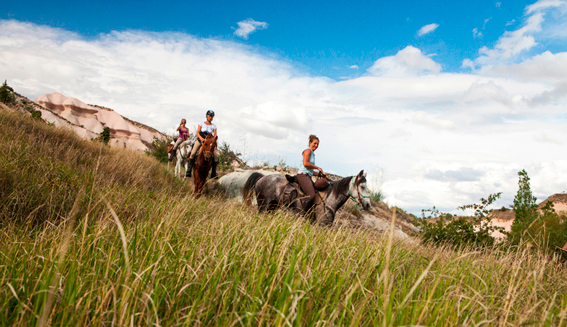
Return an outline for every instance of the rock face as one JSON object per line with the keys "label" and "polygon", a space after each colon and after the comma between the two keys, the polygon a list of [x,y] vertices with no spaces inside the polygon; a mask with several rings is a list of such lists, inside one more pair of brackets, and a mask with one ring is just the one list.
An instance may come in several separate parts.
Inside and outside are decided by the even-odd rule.
{"label": "rock face", "polygon": [[97,138],[106,126],[110,129],[110,145],[138,150],[144,150],[149,149],[154,138],[162,139],[166,137],[165,135],[152,128],[125,118],[111,109],[86,104],[78,99],[73,98],[69,98],[59,93],[53,93],[40,96],[34,101],[43,108],[39,108],[42,112],[42,118],[53,123],[57,126],[63,126],[73,129],[79,136],[89,139]]}

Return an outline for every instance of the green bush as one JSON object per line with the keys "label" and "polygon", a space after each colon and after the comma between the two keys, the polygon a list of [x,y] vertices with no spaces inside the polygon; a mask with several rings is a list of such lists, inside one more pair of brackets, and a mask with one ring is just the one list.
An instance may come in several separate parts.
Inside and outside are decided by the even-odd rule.
{"label": "green bush", "polygon": [[371,191],[370,194],[371,201],[375,203],[379,203],[383,201],[384,197],[381,191]]}
{"label": "green bush", "polygon": [[[459,207],[460,210],[472,209],[476,211],[473,217],[459,217],[454,219],[450,214],[440,212],[436,209],[422,210],[423,219],[416,221],[421,227],[421,233],[422,239],[425,243],[446,244],[456,247],[468,245],[477,248],[483,248],[491,246],[495,243],[495,238],[491,235],[495,231],[502,231],[502,228],[490,225],[489,211],[487,208],[500,197],[501,193],[490,194],[487,199],[481,198],[479,204],[468,205]],[[427,222],[425,215],[428,211],[431,215],[427,218],[438,218],[437,223],[431,223]],[[445,221],[451,219],[450,223]]]}
{"label": "green bush", "polygon": [[173,138],[167,137],[160,139],[154,137],[151,148],[150,150],[146,150],[145,153],[157,159],[159,162],[166,163],[168,162],[167,146],[171,143],[172,139]]}
{"label": "green bush", "polygon": [[31,117],[37,119],[41,119],[42,115],[41,111],[37,110],[35,110],[31,112]]}
{"label": "green bush", "polygon": [[0,88],[0,101],[6,104],[9,104],[15,101],[15,97],[13,93],[13,89],[9,86],[8,87],[7,82],[6,80]]}
{"label": "green bush", "polygon": [[[110,128],[108,127],[104,127],[102,132],[100,133],[98,138],[95,139],[105,144],[108,144],[110,140]],[[33,114],[32,115],[33,117]]]}

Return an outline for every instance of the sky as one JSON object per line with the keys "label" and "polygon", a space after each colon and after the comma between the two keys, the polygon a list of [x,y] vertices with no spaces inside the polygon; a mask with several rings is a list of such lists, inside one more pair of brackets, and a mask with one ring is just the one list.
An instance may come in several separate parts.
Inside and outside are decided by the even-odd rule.
{"label": "sky", "polygon": [[387,203],[419,215],[421,210],[436,207],[442,211],[459,214],[456,207],[479,202],[480,198],[501,191],[503,196],[494,207],[510,206],[518,188],[518,172],[525,168],[531,179],[532,192],[540,201],[555,193],[567,192],[567,161],[565,157],[567,110],[567,0],[511,1],[241,1],[139,1],[47,2],[21,0],[1,3],[0,22],[0,77],[19,93],[33,100],[43,94],[58,92],[90,104],[108,107],[127,117],[172,134],[183,117],[192,126],[203,120],[207,109],[215,110],[220,141],[227,142],[250,162],[282,163],[298,167],[310,133],[318,136],[321,142],[315,160],[324,170],[344,176],[353,175],[364,169],[373,188],[382,192]]}

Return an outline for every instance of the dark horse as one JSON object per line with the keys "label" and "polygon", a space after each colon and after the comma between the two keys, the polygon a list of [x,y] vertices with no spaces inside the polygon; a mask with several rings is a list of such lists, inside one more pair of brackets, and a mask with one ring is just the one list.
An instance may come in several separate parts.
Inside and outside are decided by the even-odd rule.
{"label": "dark horse", "polygon": [[217,142],[218,136],[213,137],[209,135],[205,140],[201,147],[196,159],[193,169],[194,174],[195,194],[201,194],[202,189],[204,186],[210,170],[213,164],[214,158],[214,152],[217,146]]}
{"label": "dark horse", "polygon": [[[255,192],[259,211],[271,211],[282,207],[290,209],[295,212],[305,215],[309,213],[305,207],[306,202],[304,194],[300,193],[299,188],[295,183],[289,183],[285,177],[276,174],[264,176],[258,173],[254,173],[249,178],[243,190],[244,197],[249,196],[253,187]],[[332,224],[335,218],[336,211],[345,204],[349,197],[361,205],[363,209],[367,210],[371,208],[370,195],[366,184],[367,183],[363,169],[357,176],[350,176],[334,182],[330,183],[323,196],[316,199],[314,207],[315,221],[321,225],[328,225]]]}

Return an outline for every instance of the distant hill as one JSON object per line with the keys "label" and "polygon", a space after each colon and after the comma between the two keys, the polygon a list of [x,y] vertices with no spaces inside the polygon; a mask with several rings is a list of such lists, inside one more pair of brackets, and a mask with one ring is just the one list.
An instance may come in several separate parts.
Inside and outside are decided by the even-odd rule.
{"label": "distant hill", "polygon": [[19,111],[27,113],[34,111],[41,111],[41,118],[55,125],[71,129],[79,136],[86,139],[93,139],[98,137],[105,127],[110,128],[110,146],[126,148],[143,151],[151,149],[154,138],[163,139],[168,136],[151,127],[134,121],[122,116],[112,109],[96,105],[88,105],[78,99],[67,97],[59,93],[46,94],[39,97],[34,102],[14,92],[16,101],[8,106],[3,105],[2,109]]}

